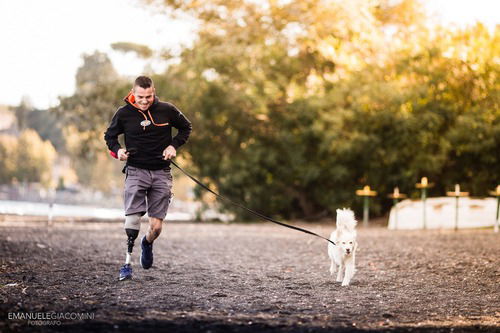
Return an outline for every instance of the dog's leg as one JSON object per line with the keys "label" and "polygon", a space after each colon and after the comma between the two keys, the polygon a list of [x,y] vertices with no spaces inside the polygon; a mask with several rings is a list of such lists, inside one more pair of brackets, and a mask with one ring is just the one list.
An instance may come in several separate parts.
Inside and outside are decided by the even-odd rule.
{"label": "dog's leg", "polygon": [[348,286],[354,274],[355,270],[355,265],[354,254],[352,257],[347,259],[345,265],[345,274],[344,278],[342,282],[342,286]]}
{"label": "dog's leg", "polygon": [[344,268],[344,264],[342,263],[341,262],[338,268],[338,271],[336,281],[338,282],[342,282],[342,275]]}
{"label": "dog's leg", "polygon": [[337,266],[334,261],[335,260],[331,259],[330,274],[333,276],[336,271]]}

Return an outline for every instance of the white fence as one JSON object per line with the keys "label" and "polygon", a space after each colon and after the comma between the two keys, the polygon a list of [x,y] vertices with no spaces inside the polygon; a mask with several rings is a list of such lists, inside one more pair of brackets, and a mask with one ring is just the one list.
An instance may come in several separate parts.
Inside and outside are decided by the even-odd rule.
{"label": "white fence", "polygon": [[[474,228],[493,227],[495,222],[496,216],[497,198],[476,199],[467,197],[463,197],[459,199],[458,218],[458,228]],[[426,227],[429,229],[451,229],[455,228],[456,201],[455,197],[436,197],[426,199]],[[423,202],[420,200],[411,200],[407,199],[400,202],[391,209],[389,220],[388,228],[396,230],[401,229],[407,230],[412,229],[423,229]]]}

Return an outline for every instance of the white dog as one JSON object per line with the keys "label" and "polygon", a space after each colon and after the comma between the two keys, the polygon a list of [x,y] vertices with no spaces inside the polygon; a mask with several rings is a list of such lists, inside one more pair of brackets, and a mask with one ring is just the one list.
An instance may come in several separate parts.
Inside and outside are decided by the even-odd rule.
{"label": "white dog", "polygon": [[[329,242],[328,247],[328,254],[331,260],[330,272],[332,276],[338,269],[336,281],[338,282],[342,282],[342,286],[348,286],[355,272],[355,253],[357,248],[356,233],[355,227],[357,223],[354,216],[354,212],[349,209],[337,209],[336,230],[331,233],[330,240],[336,244],[335,246]],[[345,269],[345,273],[343,279],[342,276]]]}

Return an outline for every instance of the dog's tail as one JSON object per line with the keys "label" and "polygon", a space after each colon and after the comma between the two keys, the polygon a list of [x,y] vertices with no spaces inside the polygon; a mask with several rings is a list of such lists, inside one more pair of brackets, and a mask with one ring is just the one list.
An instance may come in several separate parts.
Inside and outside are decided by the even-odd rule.
{"label": "dog's tail", "polygon": [[349,232],[353,232],[357,223],[356,219],[355,218],[354,213],[352,210],[344,208],[345,209],[338,209],[336,210],[337,214],[337,219],[336,221],[337,229],[344,230]]}

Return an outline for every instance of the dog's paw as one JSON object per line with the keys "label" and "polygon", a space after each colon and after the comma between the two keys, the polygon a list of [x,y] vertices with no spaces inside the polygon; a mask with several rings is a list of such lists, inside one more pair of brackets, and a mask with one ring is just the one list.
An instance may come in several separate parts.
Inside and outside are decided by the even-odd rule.
{"label": "dog's paw", "polygon": [[349,281],[343,281],[341,285],[342,286],[348,286],[349,285]]}

